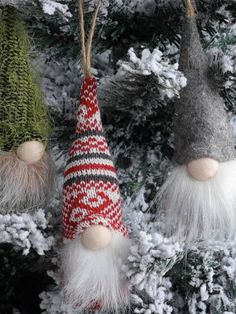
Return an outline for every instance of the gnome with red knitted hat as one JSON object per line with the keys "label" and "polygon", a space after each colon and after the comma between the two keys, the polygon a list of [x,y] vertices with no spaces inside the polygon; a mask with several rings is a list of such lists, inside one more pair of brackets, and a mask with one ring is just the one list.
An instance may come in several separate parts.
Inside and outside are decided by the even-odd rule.
{"label": "gnome with red knitted hat", "polygon": [[65,292],[68,302],[80,309],[89,309],[98,307],[102,309],[116,311],[121,310],[128,302],[128,290],[125,282],[121,275],[120,268],[122,260],[127,256],[128,246],[127,231],[122,221],[121,197],[115,169],[104,134],[102,125],[97,97],[97,88],[96,79],[90,75],[90,65],[91,45],[99,4],[96,9],[88,41],[87,49],[84,43],[83,9],[81,0],[79,4],[81,27],[82,47],[85,78],[82,85],[77,116],[76,138],[69,151],[69,157],[64,175],[63,210],[64,237],[65,243],[62,254],[62,268]]}

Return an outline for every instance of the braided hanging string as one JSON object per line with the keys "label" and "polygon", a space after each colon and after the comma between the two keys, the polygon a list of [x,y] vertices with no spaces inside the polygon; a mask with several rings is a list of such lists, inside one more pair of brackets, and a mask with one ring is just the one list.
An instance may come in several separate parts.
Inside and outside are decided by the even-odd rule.
{"label": "braided hanging string", "polygon": [[192,0],[186,0],[186,8],[187,12],[186,10],[187,17],[192,17],[196,16],[195,11]]}
{"label": "braided hanging string", "polygon": [[84,75],[86,77],[91,76],[91,64],[92,44],[96,26],[96,22],[100,7],[101,3],[101,0],[97,0],[95,10],[91,21],[91,25],[87,41],[87,46],[86,43],[85,37],[84,14],[84,9],[83,0],[78,0],[79,17],[80,21],[80,29],[81,47],[82,59]]}

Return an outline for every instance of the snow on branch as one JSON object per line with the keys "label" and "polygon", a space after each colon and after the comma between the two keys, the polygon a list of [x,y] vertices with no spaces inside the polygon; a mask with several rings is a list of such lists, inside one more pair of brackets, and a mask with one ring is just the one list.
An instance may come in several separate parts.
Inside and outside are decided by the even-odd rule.
{"label": "snow on branch", "polygon": [[[170,304],[173,297],[173,293],[171,290],[172,284],[169,278],[164,276],[182,256],[183,250],[178,243],[173,243],[168,239],[162,236],[161,234],[156,232],[148,233],[144,231],[140,231],[137,237],[137,243],[131,247],[131,250],[129,258],[129,263],[126,272],[131,284],[133,293],[132,298],[132,303],[136,306],[135,313],[165,313],[167,314],[172,313],[172,307]],[[145,301],[141,296],[146,295]]]}
{"label": "snow on branch", "polygon": [[0,215],[0,243],[10,243],[23,249],[23,254],[26,255],[28,254],[31,248],[36,250],[39,255],[43,255],[45,251],[47,251],[51,248],[54,243],[54,238],[51,236],[45,236],[44,231],[48,226],[48,221],[43,210],[39,209],[34,215],[24,213],[20,215],[12,214]]}
{"label": "snow on branch", "polygon": [[166,97],[171,98],[175,96],[179,96],[179,92],[182,88],[186,86],[187,81],[183,73],[178,70],[178,63],[171,64],[168,59],[164,57],[162,52],[156,47],[152,52],[147,48],[142,50],[140,59],[136,54],[133,48],[129,48],[128,54],[130,61],[126,62],[119,62],[120,67],[119,74],[123,74],[128,73],[135,75],[145,76],[149,76],[154,75],[157,79],[158,88],[160,93],[160,98],[163,99]]}
{"label": "snow on branch", "polygon": [[142,14],[148,16],[155,14],[155,10],[158,8],[170,5],[173,7],[177,7],[180,6],[181,2],[180,0],[144,0],[146,1],[140,0],[115,0],[115,1],[119,8],[125,9],[127,11],[131,14],[137,13]]}
{"label": "snow on branch", "polygon": [[71,17],[71,12],[70,14],[69,9],[67,5],[66,4],[62,4],[57,2],[53,0],[41,0],[42,5],[43,9],[46,14],[52,15],[57,11],[61,12],[65,17]]}
{"label": "snow on branch", "polygon": [[65,297],[63,289],[61,289],[62,285],[59,273],[58,272],[48,271],[48,276],[53,279],[56,285],[56,287],[51,291],[44,291],[39,294],[39,298],[41,299],[40,306],[42,310],[42,314],[57,314],[61,313],[66,314],[78,314],[78,310],[76,309],[72,309],[74,308],[65,302]]}
{"label": "snow on branch", "polygon": [[[26,5],[30,5],[36,8],[37,8],[37,4],[40,4],[42,8],[44,13],[51,15],[55,14],[56,12],[60,12],[64,18],[68,18],[72,16],[67,5],[54,0],[5,0],[0,0],[0,5],[4,6],[7,5],[11,5],[17,8],[22,10],[22,8]],[[26,11],[29,7],[25,7]]]}

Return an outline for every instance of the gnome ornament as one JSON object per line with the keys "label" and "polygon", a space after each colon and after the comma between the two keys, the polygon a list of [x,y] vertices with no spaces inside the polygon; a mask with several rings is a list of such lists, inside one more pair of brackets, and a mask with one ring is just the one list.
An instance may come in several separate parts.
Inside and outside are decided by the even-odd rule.
{"label": "gnome ornament", "polygon": [[[122,260],[127,257],[128,249],[127,231],[122,221],[122,204],[116,172],[104,134],[102,125],[97,97],[97,88],[96,79],[90,75],[89,59],[91,53],[84,43],[83,52],[85,78],[82,85],[77,116],[76,138],[69,151],[69,157],[64,175],[65,179],[64,183],[63,202],[64,246],[62,252],[62,272],[66,297],[68,302],[80,310],[85,310],[95,308],[120,312],[128,302],[128,292],[127,285],[121,275],[120,268]],[[83,35],[83,12],[82,1],[79,5],[80,13],[80,21],[82,21],[81,31]],[[91,47],[92,36],[95,30],[93,25],[89,37],[87,47]],[[98,4],[93,19],[94,25],[98,12],[99,6]],[[84,38],[82,34],[82,46]]]}
{"label": "gnome ornament", "polygon": [[48,112],[38,87],[36,78],[28,60],[29,40],[23,23],[18,17],[15,9],[9,5],[3,8],[0,20],[0,127],[0,212],[4,213],[12,211],[17,212],[39,207],[44,205],[50,194],[53,182],[52,165],[50,158],[45,150],[50,127]]}
{"label": "gnome ornament", "polygon": [[213,76],[209,67],[209,63],[201,45],[196,23],[195,4],[190,0],[186,0],[187,8],[187,15],[184,22],[180,55],[180,69],[185,75],[187,79],[187,86],[181,91],[179,100],[176,105],[174,122],[175,144],[175,154],[174,158],[176,165],[159,193],[160,206],[164,210],[166,220],[165,229],[168,235],[174,236],[179,240],[184,240],[188,243],[215,238],[221,238],[232,233],[236,227],[236,166],[235,153],[230,126],[228,122],[223,100],[220,96],[214,83]]}

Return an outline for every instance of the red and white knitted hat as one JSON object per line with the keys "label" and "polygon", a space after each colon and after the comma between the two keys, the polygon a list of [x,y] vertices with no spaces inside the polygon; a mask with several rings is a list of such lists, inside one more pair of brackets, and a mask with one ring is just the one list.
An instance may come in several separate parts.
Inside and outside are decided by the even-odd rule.
{"label": "red and white knitted hat", "polygon": [[121,197],[116,172],[109,150],[108,144],[104,135],[97,97],[97,86],[95,77],[88,77],[84,79],[81,90],[80,101],[77,116],[76,140],[73,143],[69,153],[69,159],[65,170],[64,177],[65,177],[63,199],[63,213],[64,237],[68,239],[73,239],[79,234],[89,227],[95,225],[101,225],[110,229],[110,230],[117,231],[125,237],[128,233],[122,221]]}

